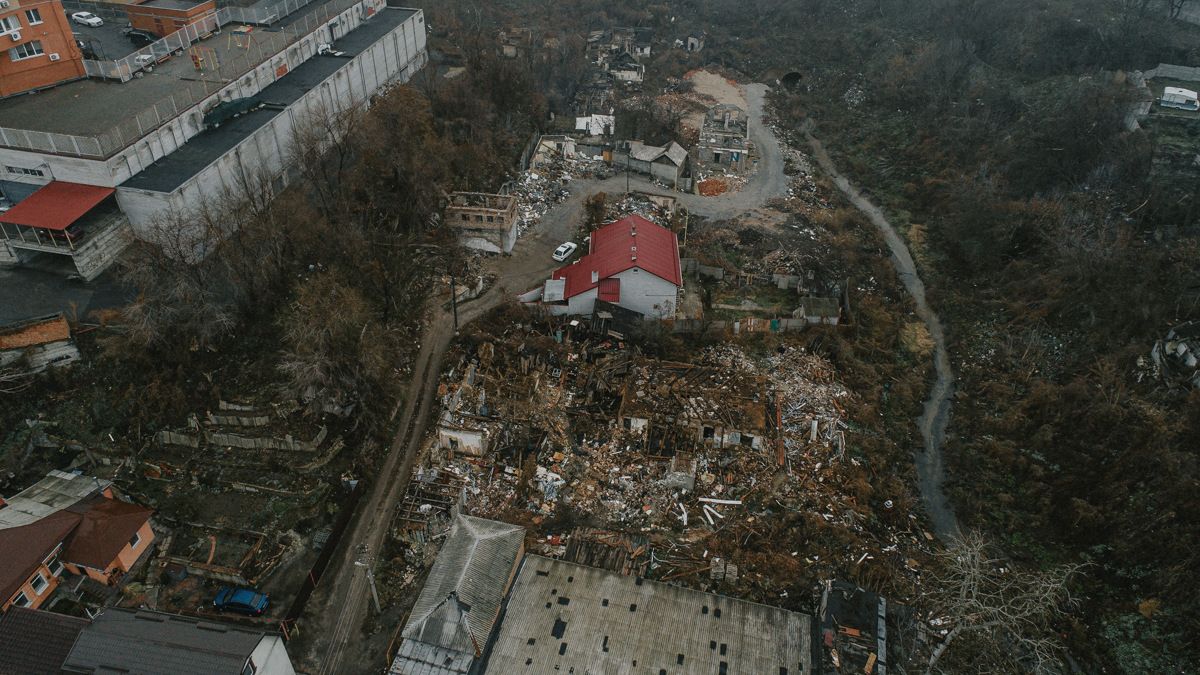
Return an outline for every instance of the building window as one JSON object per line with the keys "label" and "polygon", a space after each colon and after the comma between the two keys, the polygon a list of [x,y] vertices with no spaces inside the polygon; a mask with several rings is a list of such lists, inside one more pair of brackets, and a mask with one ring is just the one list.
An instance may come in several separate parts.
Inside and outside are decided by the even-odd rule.
{"label": "building window", "polygon": [[10,166],[6,166],[5,170],[9,173],[20,175],[40,177],[44,177],[46,175],[43,171],[36,169],[29,169],[21,167]]}
{"label": "building window", "polygon": [[14,599],[12,605],[19,607],[27,607],[31,604],[24,592],[20,592]]}
{"label": "building window", "polygon": [[8,50],[9,57],[13,62],[41,56],[44,52],[41,42],[36,40],[28,43],[22,44]]}
{"label": "building window", "polygon": [[135,549],[139,545],[140,541],[140,535],[137,533],[135,533],[129,542],[130,549]]}
{"label": "building window", "polygon": [[0,18],[0,34],[3,34],[20,30],[21,25],[15,16],[10,16],[8,17]]}
{"label": "building window", "polygon": [[43,573],[39,572],[30,580],[30,584],[35,593],[40,596],[49,584]]}
{"label": "building window", "polygon": [[57,577],[61,576],[63,570],[63,566],[56,552],[49,560],[45,561],[45,564],[53,576]]}
{"label": "building window", "polygon": [[43,23],[43,20],[38,9],[29,9],[24,11],[26,19],[30,25],[35,25]]}

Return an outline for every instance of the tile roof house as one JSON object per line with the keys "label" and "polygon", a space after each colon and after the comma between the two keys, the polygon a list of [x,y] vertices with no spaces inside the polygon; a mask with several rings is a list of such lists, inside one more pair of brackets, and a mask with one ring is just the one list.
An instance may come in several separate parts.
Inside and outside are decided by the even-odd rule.
{"label": "tile roof house", "polygon": [[200,618],[124,608],[106,608],[91,620],[67,617],[43,611],[15,608],[0,619],[0,675],[44,675],[50,673],[118,673],[136,675],[294,675],[294,669],[280,635]]}
{"label": "tile roof house", "polygon": [[614,165],[635,172],[648,175],[655,179],[668,185],[674,189],[686,191],[691,188],[691,164],[688,152],[684,147],[673,141],[664,146],[652,146],[637,140],[618,141],[612,156]]}
{"label": "tile roof house", "polygon": [[0,616],[0,675],[42,675],[59,672],[62,665],[80,633],[89,623],[87,619],[17,607]]}
{"label": "tile roof house", "polygon": [[519,526],[459,514],[451,528],[450,533],[431,570],[402,633],[403,640],[389,671],[389,675],[460,675],[472,672],[487,646],[499,618],[502,602],[516,574],[524,549],[524,529]]}
{"label": "tile roof house", "polygon": [[101,583],[114,584],[148,549],[154,537],[149,521],[152,510],[116,499],[110,483],[90,477],[52,470],[44,479],[9,499],[0,498],[0,573],[0,612],[14,606],[37,608],[50,597],[64,572],[87,576]]}
{"label": "tile roof house", "polygon": [[592,233],[589,252],[574,263],[556,270],[541,290],[540,300],[553,314],[591,314],[598,299],[653,318],[669,318],[674,316],[678,291],[682,286],[678,241],[675,233],[642,217],[634,215],[601,227]]}

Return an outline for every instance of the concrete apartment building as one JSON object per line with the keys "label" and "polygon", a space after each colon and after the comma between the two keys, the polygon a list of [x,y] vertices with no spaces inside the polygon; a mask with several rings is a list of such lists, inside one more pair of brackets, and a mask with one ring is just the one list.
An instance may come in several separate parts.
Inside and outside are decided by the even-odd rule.
{"label": "concrete apartment building", "polygon": [[[74,40],[70,23],[59,0],[3,0],[0,4],[0,98],[45,88],[85,77],[85,70],[81,53]],[[5,117],[0,112],[0,124]]]}
{"label": "concrete apartment building", "polygon": [[[244,25],[258,17],[241,8],[223,8],[135,54],[113,61],[84,61],[90,77],[40,92],[36,97],[22,96],[0,100],[0,194],[17,205],[0,216],[0,264],[19,264],[37,255],[52,254],[69,257],[79,277],[91,279],[109,266],[132,236],[156,242],[185,239],[191,234],[159,230],[164,214],[188,212],[238,190],[248,177],[266,177],[274,193],[287,186],[293,130],[317,114],[327,114],[369,104],[369,98],[387,84],[407,81],[426,62],[426,37],[423,12],[390,4],[393,0],[287,0],[264,14],[271,27]],[[250,99],[242,115],[215,124],[209,114],[220,105]],[[44,208],[21,208],[26,200],[36,200],[48,190],[56,207],[48,217]]]}

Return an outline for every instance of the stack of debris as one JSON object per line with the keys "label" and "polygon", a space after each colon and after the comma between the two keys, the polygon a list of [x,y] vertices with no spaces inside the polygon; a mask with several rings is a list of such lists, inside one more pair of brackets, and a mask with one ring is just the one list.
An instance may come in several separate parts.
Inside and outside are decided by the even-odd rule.
{"label": "stack of debris", "polygon": [[1138,364],[1154,378],[1159,379],[1170,386],[1189,386],[1200,389],[1200,321],[1191,321],[1179,325],[1169,330],[1165,339],[1156,342],[1147,361],[1145,357],[1139,357]]}

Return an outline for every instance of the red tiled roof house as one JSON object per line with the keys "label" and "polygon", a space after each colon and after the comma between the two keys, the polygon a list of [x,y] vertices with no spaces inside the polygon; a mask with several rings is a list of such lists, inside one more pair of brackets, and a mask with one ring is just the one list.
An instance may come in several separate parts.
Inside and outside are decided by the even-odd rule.
{"label": "red tiled roof house", "polygon": [[682,284],[678,242],[675,233],[644,218],[634,215],[601,227],[592,233],[589,252],[574,263],[556,270],[542,289],[541,300],[553,314],[591,314],[597,300],[605,301],[653,318],[670,318],[674,316],[678,292]]}
{"label": "red tiled roof house", "polygon": [[116,499],[110,483],[95,478],[52,470],[44,479],[9,499],[0,498],[0,595],[0,613],[12,606],[37,608],[48,599],[57,586],[64,571],[89,577],[104,584],[115,583],[148,549],[154,537],[149,521],[152,510]]}

